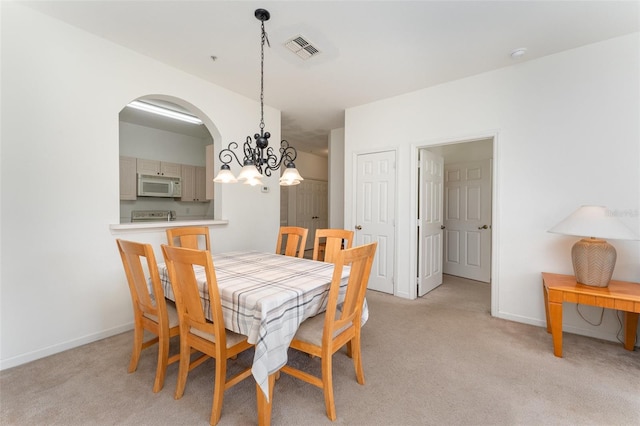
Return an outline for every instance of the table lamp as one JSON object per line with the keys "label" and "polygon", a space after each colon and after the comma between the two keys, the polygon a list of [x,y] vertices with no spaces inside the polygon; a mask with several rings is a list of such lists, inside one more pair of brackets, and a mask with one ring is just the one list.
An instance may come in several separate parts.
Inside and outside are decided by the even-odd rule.
{"label": "table lamp", "polygon": [[607,287],[611,278],[616,263],[616,249],[603,239],[636,240],[640,239],[638,235],[615,216],[606,208],[602,206],[582,206],[555,226],[548,230],[548,232],[566,235],[584,237],[573,245],[571,253],[573,266],[577,282],[584,285],[599,287]]}

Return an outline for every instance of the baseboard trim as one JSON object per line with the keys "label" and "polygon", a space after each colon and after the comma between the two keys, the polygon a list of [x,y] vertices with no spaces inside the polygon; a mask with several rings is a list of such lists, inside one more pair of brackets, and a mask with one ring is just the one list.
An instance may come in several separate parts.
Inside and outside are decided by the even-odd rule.
{"label": "baseboard trim", "polygon": [[[584,328],[566,324],[563,324],[563,332],[589,337],[612,342],[620,343],[617,337],[614,333]],[[502,313],[496,317],[502,319],[503,319],[526,324],[546,328],[546,320],[542,320],[520,316]],[[636,338],[635,348],[640,348],[640,339]]]}
{"label": "baseboard trim", "polygon": [[133,321],[126,324],[83,337],[47,347],[23,354],[0,361],[0,371],[18,366],[68,350],[128,331],[133,329]]}

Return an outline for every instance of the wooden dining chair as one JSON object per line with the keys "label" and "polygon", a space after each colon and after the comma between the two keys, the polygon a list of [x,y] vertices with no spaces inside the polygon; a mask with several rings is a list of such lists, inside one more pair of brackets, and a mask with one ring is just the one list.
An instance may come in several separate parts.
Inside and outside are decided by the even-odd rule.
{"label": "wooden dining chair", "polygon": [[[342,347],[351,343],[351,350],[346,353],[353,358],[357,382],[362,385],[365,383],[361,355],[361,322],[362,310],[369,277],[377,245],[375,242],[365,245],[338,251],[335,257],[335,265],[325,313],[317,315],[302,322],[291,343],[290,347],[321,359],[321,377],[317,377],[288,365],[281,368],[281,372],[288,374],[323,389],[327,417],[332,421],[336,419],[332,374],[332,355]],[[350,273],[343,302],[338,304],[342,271],[345,266],[350,266]]]}
{"label": "wooden dining chair", "polygon": [[[303,258],[305,250],[307,238],[308,230],[307,228],[288,226],[282,226],[279,231],[276,249],[276,254],[282,254],[289,256]],[[284,250],[283,249],[283,244],[285,245]]]}
{"label": "wooden dining chair", "polygon": [[[179,328],[178,315],[174,306],[165,300],[164,293],[160,280],[155,256],[151,245],[117,239],[117,244],[124,268],[130,290],[133,307],[134,319],[134,336],[133,349],[128,370],[129,374],[136,370],[142,350],[158,342],[158,357],[153,392],[159,392],[163,387],[167,365],[179,360],[179,354],[169,358],[170,338],[179,335]],[[144,342],[143,339],[145,329],[156,336]],[[143,264],[143,259],[150,278],[147,278]],[[151,283],[153,295],[149,292],[148,282]]]}
{"label": "wooden dining chair", "polygon": [[336,255],[339,250],[352,248],[354,232],[349,230],[339,229],[316,229],[315,236],[312,260],[318,260],[326,262],[333,263]]}
{"label": "wooden dining chair", "polygon": [[[225,330],[221,301],[211,254],[206,250],[199,250],[161,245],[175,297],[180,325],[180,360],[175,399],[180,399],[183,395],[189,371],[196,366],[190,360],[190,351],[194,349],[215,359],[215,376],[210,425],[216,425],[220,420],[223,403],[224,391],[251,375],[251,366],[245,369],[227,380],[227,360],[252,347],[245,336]],[[207,320],[194,270],[197,265],[205,269],[209,298],[208,308],[210,312],[211,321]]]}
{"label": "wooden dining chair", "polygon": [[[209,233],[209,228],[205,226],[190,226],[188,227],[184,227],[170,228],[166,229],[166,233],[169,247],[172,246],[195,249],[202,249],[211,251]],[[204,247],[199,243],[204,242]]]}

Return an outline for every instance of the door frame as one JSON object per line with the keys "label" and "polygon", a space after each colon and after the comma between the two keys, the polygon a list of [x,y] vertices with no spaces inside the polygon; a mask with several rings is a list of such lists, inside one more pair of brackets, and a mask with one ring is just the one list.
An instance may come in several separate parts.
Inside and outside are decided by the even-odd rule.
{"label": "door frame", "polygon": [[[498,185],[499,183],[498,176],[500,165],[498,131],[489,131],[471,135],[439,139],[414,143],[411,146],[410,188],[411,198],[410,212],[411,222],[416,225],[411,227],[410,241],[417,242],[410,247],[410,265],[412,277],[416,275],[418,250],[417,246],[418,238],[417,192],[419,187],[418,177],[419,150],[433,148],[439,146],[473,142],[493,138],[493,159],[491,191],[492,196],[491,205],[492,228],[491,243],[491,315],[496,317],[499,310],[499,286],[498,273],[499,267],[498,246],[500,227],[500,219],[498,207],[500,205]],[[410,295],[412,299],[417,298],[417,284],[410,286],[411,291]]]}

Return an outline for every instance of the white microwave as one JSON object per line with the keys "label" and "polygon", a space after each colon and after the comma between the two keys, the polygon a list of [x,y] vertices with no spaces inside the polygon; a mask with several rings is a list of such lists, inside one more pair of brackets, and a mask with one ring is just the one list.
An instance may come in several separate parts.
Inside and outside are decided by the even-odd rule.
{"label": "white microwave", "polygon": [[177,177],[172,177],[138,174],[137,196],[158,197],[181,197],[181,178]]}

